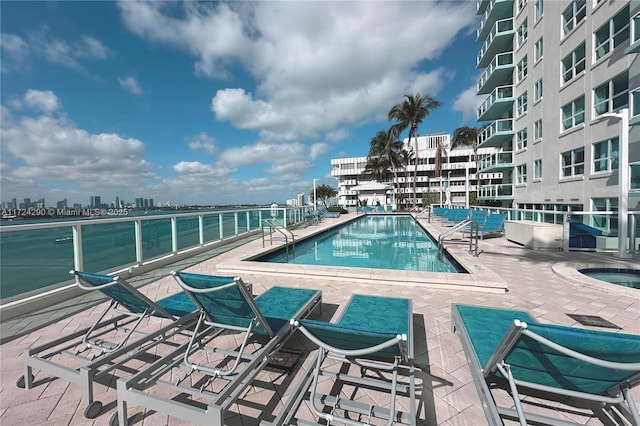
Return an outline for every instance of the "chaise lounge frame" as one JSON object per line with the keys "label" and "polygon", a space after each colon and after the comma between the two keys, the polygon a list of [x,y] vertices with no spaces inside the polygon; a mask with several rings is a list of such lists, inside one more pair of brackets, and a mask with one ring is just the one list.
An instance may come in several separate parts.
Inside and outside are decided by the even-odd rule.
{"label": "chaise lounge frame", "polygon": [[[196,308],[185,295],[179,293],[154,302],[140,292],[121,277],[70,270],[78,286],[85,291],[99,291],[111,299],[109,304],[91,326],[53,340],[42,345],[25,348],[23,355],[24,361],[24,374],[18,378],[16,385],[21,388],[31,389],[37,384],[33,373],[35,369],[81,386],[85,406],[84,415],[88,418],[96,418],[102,412],[102,402],[94,399],[94,384],[98,382],[108,385],[114,372],[161,340],[166,342],[173,336],[188,333],[188,329],[194,325],[197,318]],[[138,331],[142,321],[153,316],[166,319],[171,321],[168,325],[160,326],[149,332]],[[105,339],[120,338],[113,342]],[[64,364],[61,359],[69,360]]]}
{"label": "chaise lounge frame", "polygon": [[[334,409],[340,409],[356,416],[363,416],[368,420],[372,417],[385,420],[387,425],[398,423],[416,425],[416,407],[412,309],[410,299],[360,295],[353,295],[337,323],[308,320],[294,320],[290,322],[318,347],[318,351],[309,364],[305,367],[306,371],[297,384],[276,418],[272,422],[262,421],[261,426],[290,424],[305,425],[323,425],[294,417],[304,399],[308,398],[311,411],[317,418],[330,424],[337,423],[353,426],[369,425],[369,423],[337,415]],[[389,393],[390,399],[387,407],[364,403],[346,398],[320,394],[317,389],[321,375],[330,377],[337,381],[360,388],[381,390]],[[388,320],[377,308],[386,305],[400,311],[403,304],[406,309],[406,328],[392,333],[388,328],[382,332],[374,327],[355,326],[350,319],[354,317],[350,309],[357,304],[370,307],[365,322],[383,324]],[[326,359],[360,367],[360,376],[350,375],[345,372],[336,373],[322,368]],[[399,394],[409,396],[409,412],[396,411],[396,399]],[[398,376],[401,368],[406,370],[409,383],[400,383]],[[372,377],[365,374],[367,370],[375,371],[379,376]],[[391,373],[391,379],[382,378],[382,373]],[[363,342],[357,341],[364,338]]]}
{"label": "chaise lounge frame", "polygon": [[[253,380],[272,360],[295,331],[286,318],[271,317],[265,310],[269,307],[261,301],[287,293],[298,293],[298,299],[303,300],[292,314],[296,318],[306,317],[317,308],[321,308],[322,294],[320,290],[274,287],[254,299],[247,290],[246,285],[240,277],[222,277],[171,271],[172,275],[199,308],[199,318],[190,342],[182,345],[131,377],[118,379],[118,411],[111,419],[111,425],[125,425],[129,424],[128,405],[135,405],[183,419],[195,424],[224,425],[227,412]],[[200,364],[190,361],[194,353],[201,350],[219,353],[233,360],[230,368]],[[217,392],[188,385],[190,373],[198,371],[203,372],[210,383],[221,377],[228,382]],[[215,347],[216,339],[228,331],[245,333],[239,348],[234,349]],[[245,351],[249,339],[258,335],[266,336],[269,340],[253,353]],[[167,390],[178,395],[190,395],[206,400],[206,404],[178,400],[167,396]],[[217,293],[223,295],[216,300],[225,315],[211,309],[206,299]],[[185,374],[177,380],[165,380],[164,375],[179,367]],[[250,309],[250,315],[232,317],[239,301],[244,303],[243,309]],[[155,386],[162,387],[163,395],[153,392]],[[201,285],[207,281],[212,285],[208,289]],[[242,320],[246,320],[244,325],[237,325]],[[227,310],[225,300],[230,303]],[[229,292],[233,294],[232,298],[228,298]]]}
{"label": "chaise lounge frame", "polygon": [[[478,336],[472,336],[467,329],[459,308],[465,305],[452,304],[452,331],[458,333],[487,420],[490,425],[504,425],[503,418],[515,420],[524,426],[529,422],[552,425],[572,425],[577,423],[526,411],[520,394],[528,394],[551,401],[576,401],[593,408],[595,412],[600,411],[624,424],[620,415],[633,425],[640,425],[640,415],[629,390],[640,382],[640,336],[590,330],[539,323],[526,312],[495,308],[465,307],[477,310],[477,315],[481,316],[486,312],[501,312],[510,324],[486,363],[482,365],[473,341]],[[531,376],[525,379],[514,373],[510,361],[530,350],[527,345],[542,348],[543,352],[535,352],[530,362],[546,362],[556,354],[569,359],[579,368],[582,375],[587,368],[600,368],[599,374],[608,370],[613,374],[627,372],[619,382],[602,392],[595,393],[568,388],[571,386],[551,385]],[[611,337],[617,340],[628,339],[631,346],[624,356],[634,362],[616,362],[587,355],[569,348],[581,340],[600,337]],[[492,394],[492,388],[502,388],[508,391],[513,399],[513,407],[499,406]],[[557,335],[567,339],[572,343],[563,345],[540,334]],[[540,371],[562,382],[562,371],[560,367],[553,371]],[[576,376],[587,382],[589,377]],[[490,326],[504,326],[504,320],[501,325],[494,323]]]}

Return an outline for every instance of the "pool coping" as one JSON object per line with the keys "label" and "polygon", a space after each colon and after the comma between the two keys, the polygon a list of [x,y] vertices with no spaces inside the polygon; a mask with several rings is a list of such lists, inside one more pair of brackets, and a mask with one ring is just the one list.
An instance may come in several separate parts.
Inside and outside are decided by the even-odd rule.
{"label": "pool coping", "polygon": [[[476,258],[458,244],[452,244],[446,248],[448,252],[468,273],[424,272],[365,268],[271,263],[248,260],[278,250],[285,246],[285,241],[281,240],[264,247],[259,240],[245,245],[222,256],[215,268],[221,273],[235,275],[246,273],[257,273],[278,276],[299,276],[303,278],[321,277],[325,279],[338,281],[342,279],[352,281],[369,283],[375,281],[385,285],[396,285],[433,288],[498,293],[506,293],[508,289],[506,281],[497,274],[482,267]],[[323,226],[295,229],[296,240],[308,238],[349,221],[357,219],[352,217],[344,220],[324,220]]]}

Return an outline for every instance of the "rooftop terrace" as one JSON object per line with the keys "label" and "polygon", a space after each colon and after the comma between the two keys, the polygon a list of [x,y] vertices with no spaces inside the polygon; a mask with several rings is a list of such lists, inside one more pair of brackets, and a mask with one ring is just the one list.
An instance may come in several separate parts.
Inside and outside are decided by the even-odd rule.
{"label": "rooftop terrace", "polygon": [[[640,334],[640,291],[609,285],[575,274],[575,265],[635,267],[640,263],[638,256],[626,261],[604,254],[528,250],[509,242],[504,238],[491,238],[480,241],[481,254],[476,258],[467,253],[468,245],[457,242],[448,243],[447,248],[469,271],[469,275],[401,273],[390,271],[355,271],[348,268],[291,268],[286,265],[238,261],[264,250],[261,239],[251,239],[224,252],[218,251],[132,279],[153,300],[178,291],[178,287],[168,275],[168,270],[185,268],[190,272],[225,275],[236,274],[253,284],[253,293],[258,294],[275,285],[322,289],[323,307],[321,318],[328,321],[338,316],[351,295],[357,293],[405,297],[413,299],[414,337],[418,371],[419,424],[456,425],[484,425],[484,415],[458,337],[451,332],[451,303],[458,303],[526,310],[538,321],[587,328],[566,314],[578,314],[598,316],[620,327],[609,331]],[[2,323],[2,344],[0,348],[0,423],[8,425],[32,424],[105,425],[116,410],[116,393],[114,388],[98,386],[97,398],[105,404],[102,414],[93,420],[84,418],[80,387],[58,379],[50,380],[36,374],[37,387],[29,390],[16,388],[15,382],[23,371],[22,351],[26,346],[46,342],[54,337],[91,324],[104,307],[104,302],[89,298],[79,298],[34,314]],[[237,425],[255,425],[273,418],[295,382],[281,371],[265,371],[256,385],[249,388],[235,407],[227,423]],[[590,413],[575,408],[551,407],[552,416],[584,424],[603,424]],[[324,219],[320,224],[294,230],[296,240],[354,216],[350,214],[337,219]],[[161,424],[175,425],[188,423],[156,413],[147,413],[134,424],[156,425]],[[312,345],[297,333],[286,345],[296,352],[314,351]],[[290,374],[296,374],[311,358],[304,354]],[[435,236],[442,232],[440,225],[423,223]],[[635,388],[632,393],[636,401],[640,400],[640,388]],[[129,406],[130,415],[141,409]],[[399,403],[406,407],[408,401],[400,399]],[[536,404],[540,402],[528,399],[528,403]],[[376,398],[370,394],[363,398]]]}

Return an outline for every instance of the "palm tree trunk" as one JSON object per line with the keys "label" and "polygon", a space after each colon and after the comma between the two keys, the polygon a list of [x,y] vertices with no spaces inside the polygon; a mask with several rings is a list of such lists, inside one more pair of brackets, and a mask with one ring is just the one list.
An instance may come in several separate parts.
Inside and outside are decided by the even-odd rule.
{"label": "palm tree trunk", "polygon": [[412,125],[411,133],[412,133],[414,138],[415,156],[415,165],[413,179],[413,207],[417,207],[417,173],[419,157],[418,154],[418,147],[417,130],[417,126]]}

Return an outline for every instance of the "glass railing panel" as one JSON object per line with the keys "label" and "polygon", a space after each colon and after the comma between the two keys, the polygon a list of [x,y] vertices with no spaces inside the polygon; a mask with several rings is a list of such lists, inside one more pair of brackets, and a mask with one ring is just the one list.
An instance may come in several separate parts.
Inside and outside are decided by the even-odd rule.
{"label": "glass railing panel", "polygon": [[181,250],[199,245],[199,221],[198,217],[180,217],[176,219],[178,250]]}
{"label": "glass railing panel", "polygon": [[204,242],[206,243],[214,241],[217,241],[221,239],[220,230],[220,223],[218,214],[211,215],[207,215],[203,217],[204,238]]}
{"label": "glass railing panel", "polygon": [[[104,223],[92,225],[85,225],[81,227],[83,258],[83,269],[86,271],[99,272],[116,269],[118,266],[135,263],[136,259],[135,240],[135,222],[131,221],[122,222]],[[72,246],[71,242],[68,245]],[[73,259],[73,252],[71,255]]]}
{"label": "glass railing panel", "polygon": [[0,272],[0,280],[1,286],[0,297],[4,299],[44,288],[52,285],[71,280],[69,272],[73,267],[73,244],[71,239],[72,231],[70,226],[41,229],[6,232],[0,234],[0,245],[2,249],[2,256]]}
{"label": "glass railing panel", "polygon": [[146,260],[165,255],[172,252],[171,218],[147,220],[142,221],[142,243],[143,259]]}
{"label": "glass railing panel", "polygon": [[482,59],[497,36],[507,32],[513,31],[513,18],[508,18],[496,22],[492,28],[477,56],[477,63],[479,63]]}
{"label": "glass railing panel", "polygon": [[222,238],[227,238],[235,235],[235,214],[230,212],[228,213],[223,213],[222,216],[223,226],[222,224],[223,232]]}
{"label": "glass railing panel", "polygon": [[497,128],[497,132],[509,132],[513,130],[513,121],[510,119],[505,119],[503,120],[499,120],[496,122]]}
{"label": "glass railing panel", "polygon": [[239,212],[237,213],[238,221],[237,220],[238,224],[237,232],[240,233],[244,233],[248,232],[249,228],[249,223],[246,212]]}

